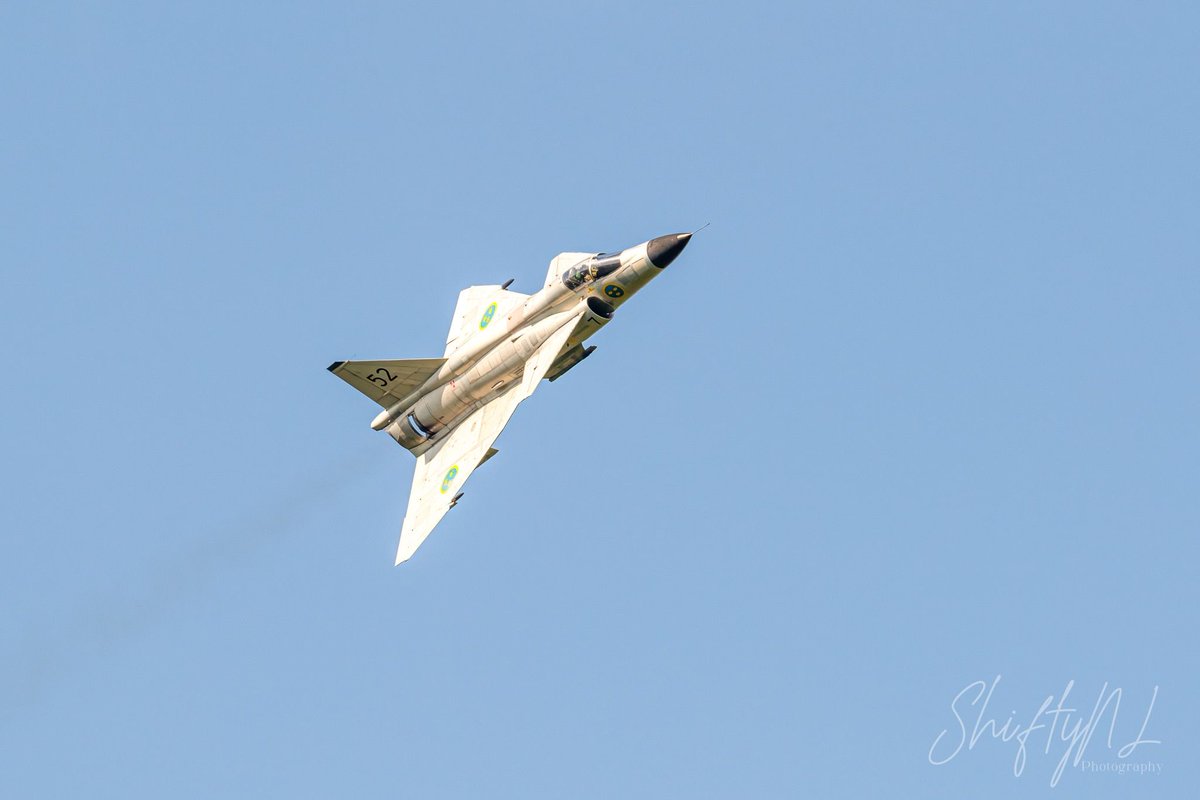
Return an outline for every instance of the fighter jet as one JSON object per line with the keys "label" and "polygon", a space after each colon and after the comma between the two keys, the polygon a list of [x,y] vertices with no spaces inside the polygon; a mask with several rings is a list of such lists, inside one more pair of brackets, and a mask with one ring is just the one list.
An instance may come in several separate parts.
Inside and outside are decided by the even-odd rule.
{"label": "fighter jet", "polygon": [[676,259],[691,239],[690,232],[661,236],[616,253],[560,253],[549,264],[543,288],[531,295],[509,290],[511,284],[471,286],[460,291],[441,358],[335,362],[327,369],[383,407],[370,426],[385,433],[416,456],[416,467],[396,557],[397,566],[411,558],[449,509],[462,498],[462,487],[476,469],[498,452],[493,445],[521,401],[532,394],[542,379],[556,381],[596,349],[582,344],[610,321],[617,309]]}

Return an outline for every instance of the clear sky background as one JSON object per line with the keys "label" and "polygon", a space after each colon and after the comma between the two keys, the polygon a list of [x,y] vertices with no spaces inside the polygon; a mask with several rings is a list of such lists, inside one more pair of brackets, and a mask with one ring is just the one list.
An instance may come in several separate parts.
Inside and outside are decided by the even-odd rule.
{"label": "clear sky background", "polygon": [[[1200,718],[1197,685],[1200,226],[1200,14],[1193,3],[439,4],[24,3],[0,8],[0,338],[7,375],[0,398],[3,640],[0,644],[0,796],[17,798],[244,797],[1178,797],[1194,792]],[[593,358],[525,403],[455,508],[408,565],[392,567],[413,458],[368,425],[377,408],[324,370],[334,359],[437,357],[460,288],[516,278],[514,289],[533,292],[558,251],[615,249],[713,223],[596,338]],[[1161,764],[1159,775],[1051,774],[1067,744],[1033,734],[1023,776],[1012,776],[1016,744],[985,739],[940,767],[928,758],[938,732],[960,738],[950,702],[965,686],[1001,675],[986,716],[1026,725],[1049,694],[1088,715],[1105,686],[1124,690],[1110,750],[1105,716],[1085,758],[1113,763],[1159,693],[1135,761]]]}

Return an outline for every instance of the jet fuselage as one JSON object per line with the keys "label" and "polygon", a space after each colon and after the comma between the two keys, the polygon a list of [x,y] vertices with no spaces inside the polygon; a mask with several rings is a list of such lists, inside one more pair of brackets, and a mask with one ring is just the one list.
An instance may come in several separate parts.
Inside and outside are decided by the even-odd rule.
{"label": "jet fuselage", "polygon": [[[478,322],[479,331],[449,356],[441,368],[414,391],[379,414],[371,424],[375,430],[385,429],[396,441],[418,455],[430,447],[440,431],[450,428],[521,378],[528,358],[565,324],[575,325],[563,352],[580,344],[606,324],[618,308],[670,264],[686,245],[692,234],[672,234],[611,254],[576,254],[571,263],[552,264],[546,286],[503,315],[497,314],[497,303],[492,303]],[[587,305],[581,320],[579,305]]]}

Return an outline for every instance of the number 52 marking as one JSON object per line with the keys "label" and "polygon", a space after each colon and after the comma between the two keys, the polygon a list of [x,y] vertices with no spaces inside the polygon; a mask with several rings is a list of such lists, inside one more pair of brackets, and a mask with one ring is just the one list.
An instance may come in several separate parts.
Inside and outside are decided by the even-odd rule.
{"label": "number 52 marking", "polygon": [[367,380],[378,385],[383,388],[386,388],[390,382],[397,380],[396,376],[392,375],[385,367],[380,367],[375,370],[373,374],[367,376]]}

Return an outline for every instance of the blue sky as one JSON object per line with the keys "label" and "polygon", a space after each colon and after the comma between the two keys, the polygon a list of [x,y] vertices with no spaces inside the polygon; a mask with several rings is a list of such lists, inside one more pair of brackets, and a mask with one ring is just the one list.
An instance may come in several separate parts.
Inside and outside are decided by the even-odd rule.
{"label": "blue sky", "polygon": [[[0,218],[5,306],[0,329],[9,376],[0,402],[4,620],[0,667],[0,793],[9,797],[411,797],[1182,796],[1192,784],[1200,714],[1197,693],[1198,260],[1200,69],[1193,4],[486,4],[24,4],[0,8]],[[514,290],[532,291],[559,250],[607,251],[710,222],[682,257],[599,334],[593,358],[525,403],[458,505],[408,565],[391,566],[412,467],[410,455],[367,427],[376,407],[324,371],[334,359],[438,356],[458,289],[515,278]],[[1069,745],[1034,732],[1022,776],[1012,775],[1016,743],[985,738],[938,767],[929,762],[936,735],[960,736],[950,704],[961,690],[1001,675],[985,718],[1030,720],[1048,695],[1088,714],[1097,697],[1121,687],[1120,713],[1104,717],[1085,758],[1113,764],[1158,696],[1133,762],[1158,764],[1157,774],[1051,773]]]}

